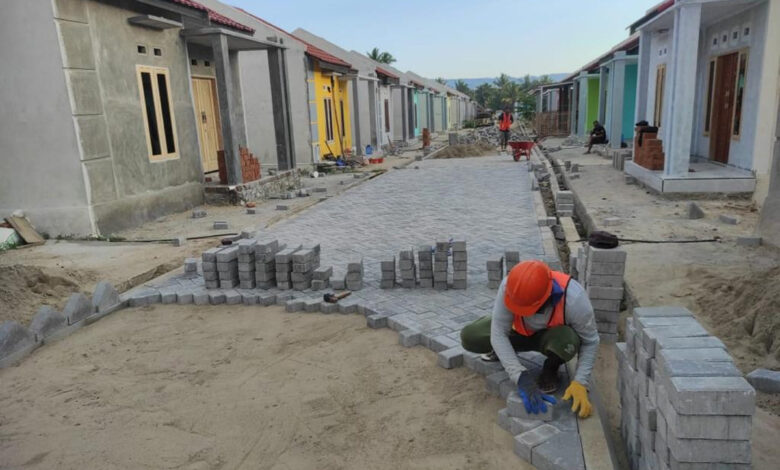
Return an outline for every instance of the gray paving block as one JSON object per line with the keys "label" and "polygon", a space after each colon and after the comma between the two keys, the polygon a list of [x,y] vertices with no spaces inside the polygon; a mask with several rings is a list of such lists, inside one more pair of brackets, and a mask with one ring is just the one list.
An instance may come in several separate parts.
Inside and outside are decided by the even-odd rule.
{"label": "gray paving block", "polygon": [[309,313],[318,312],[323,302],[321,298],[315,299],[309,299],[305,301],[303,310]]}
{"label": "gray paving block", "polygon": [[448,369],[459,367],[463,365],[463,355],[464,351],[462,347],[459,346],[439,352],[437,358],[437,364],[441,367]]}
{"label": "gray paving block", "polygon": [[225,292],[225,303],[229,305],[233,305],[242,304],[243,300],[242,294],[235,290],[229,290]]}
{"label": "gray paving block", "polygon": [[[90,316],[94,311],[91,301],[82,293],[75,293],[70,296],[61,314],[67,319],[68,324],[74,324]],[[148,302],[143,304],[145,305],[152,302]]]}
{"label": "gray paving block", "polygon": [[241,295],[242,299],[242,303],[245,305],[256,305],[258,302],[258,294],[253,292],[242,292]]}
{"label": "gray paving block", "polygon": [[762,245],[762,237],[756,236],[742,236],[737,238],[735,243],[739,246],[748,246],[753,247]]}
{"label": "gray paving block", "polygon": [[672,377],[665,380],[665,384],[669,402],[679,414],[708,415],[752,415],[755,410],[755,390],[743,377]]}
{"label": "gray paving block", "polygon": [[586,270],[588,278],[591,274],[596,275],[610,275],[614,276],[617,275],[621,276],[624,275],[625,269],[625,264],[621,263],[590,262]]}
{"label": "gray paving block", "polygon": [[193,292],[193,303],[196,305],[206,305],[210,303],[210,296],[208,291],[201,290],[199,291]]}
{"label": "gray paving block", "polygon": [[429,342],[429,347],[432,351],[437,353],[442,351],[460,346],[459,341],[452,339],[445,335],[439,335],[432,338]]}
{"label": "gray paving block", "polygon": [[[514,453],[531,464],[532,458],[533,449],[561,432],[551,424],[543,424],[535,428],[515,436]],[[511,410],[507,410],[511,416]]]}
{"label": "gray paving block", "polygon": [[502,393],[500,392],[502,383],[507,381],[511,381],[507,372],[503,370],[489,374],[485,377],[486,385],[486,390],[495,396],[499,397]]}
{"label": "gray paving block", "polygon": [[297,299],[293,298],[286,301],[285,304],[285,312],[298,312],[304,310],[305,302],[301,299]]}
{"label": "gray paving block", "polygon": [[223,248],[221,247],[215,247],[204,251],[201,256],[204,263],[210,262],[211,263],[215,263],[216,261],[216,254]]}
{"label": "gray paving block", "polygon": [[258,294],[257,303],[263,306],[270,306],[276,304],[276,299],[277,295],[272,293],[267,293],[263,292]]}
{"label": "gray paving block", "polygon": [[658,406],[661,411],[657,416],[659,432],[664,440],[668,439],[670,435],[678,438],[691,439],[749,440],[752,434],[752,416],[699,415],[693,415],[679,414],[669,402],[665,387],[658,387]]}
{"label": "gray paving block", "polygon": [[8,360],[13,361],[19,359],[18,355],[24,355],[28,351],[34,349],[37,343],[35,334],[30,330],[13,321],[5,321],[0,327],[0,364]]}
{"label": "gray paving block", "polygon": [[405,347],[411,347],[419,345],[421,340],[421,335],[419,331],[415,330],[404,330],[399,333],[399,344]]}
{"label": "gray paving block", "polygon": [[119,294],[108,281],[99,281],[96,286],[92,298],[92,303],[93,311],[99,313],[105,313],[115,309],[122,303],[120,299]]}
{"label": "gray paving block", "polygon": [[50,306],[43,306],[38,309],[38,311],[32,319],[29,328],[30,332],[34,334],[37,341],[41,341],[52,334],[67,326],[67,320],[62,314],[58,312]]}
{"label": "gray paving block", "polygon": [[582,446],[578,432],[561,432],[553,435],[540,444],[533,447],[530,462],[539,470],[584,470],[585,466]]}
{"label": "gray paving block", "polygon": [[624,293],[623,287],[605,287],[589,285],[586,290],[590,299],[622,300]]}
{"label": "gray paving block", "polygon": [[385,328],[388,326],[388,319],[386,315],[380,314],[373,314],[366,317],[367,321],[367,326],[372,329]]}
{"label": "gray paving block", "polygon": [[667,439],[667,443],[669,447],[670,455],[679,462],[694,463],[743,464],[751,464],[751,446],[750,441],[720,440],[704,439],[681,439],[669,434]]}
{"label": "gray paving block", "polygon": [[539,420],[548,422],[553,420],[553,406],[548,404],[547,411],[543,413],[541,412],[537,414],[529,413],[526,410],[522,400],[515,389],[506,399],[507,409],[512,417],[531,420]]}
{"label": "gray paving block", "polygon": [[184,272],[187,273],[193,273],[197,272],[197,266],[198,262],[197,258],[186,258],[184,262]]}
{"label": "gray paving block", "polygon": [[589,246],[587,248],[587,258],[593,262],[620,263],[625,263],[627,254],[622,248],[618,248],[606,249]]}
{"label": "gray paving block", "polygon": [[636,333],[641,335],[641,344],[653,357],[655,353],[656,339],[661,337],[672,338],[705,337],[711,335],[700,325],[680,325],[676,326],[665,326],[642,329]]}
{"label": "gray paving block", "polygon": [[[622,275],[609,275],[587,274],[587,285],[590,286],[615,287],[622,287],[623,285],[624,279]],[[581,274],[585,274],[585,271],[581,271]]]}
{"label": "gray paving block", "polygon": [[720,214],[719,216],[719,220],[724,223],[727,224],[731,225],[735,225],[740,223],[740,219],[738,216],[727,214]]}
{"label": "gray paving block", "polygon": [[226,300],[226,296],[224,292],[222,291],[216,291],[212,292],[209,292],[209,303],[212,305],[217,305],[224,304]]}
{"label": "gray paving block", "polygon": [[228,263],[233,261],[237,261],[238,256],[239,248],[238,246],[230,246],[224,248],[216,253],[216,260],[218,264],[218,270],[219,268],[219,263]]}
{"label": "gray paving block", "polygon": [[726,349],[725,345],[719,338],[712,336],[690,337],[684,337],[682,338],[661,336],[656,338],[656,350],[663,349],[689,349],[712,348],[719,348]]}
{"label": "gray paving block", "polygon": [[686,218],[694,220],[703,218],[705,215],[703,211],[697,203],[693,202],[688,202],[686,209]]}
{"label": "gray paving block", "polygon": [[234,288],[238,286],[239,282],[237,279],[230,279],[226,280],[220,280],[219,283],[219,288],[222,289],[230,289]]}
{"label": "gray paving block", "polygon": [[760,368],[754,370],[746,376],[747,381],[756,389],[765,393],[775,394],[780,393],[780,371],[776,371]]}
{"label": "gray paving block", "polygon": [[164,288],[160,290],[161,302],[163,304],[173,304],[177,303],[178,297],[176,290],[173,288]]}
{"label": "gray paving block", "polygon": [[339,312],[339,304],[336,303],[322,302],[320,306],[320,312],[324,314],[340,313]]}
{"label": "gray paving block", "polygon": [[642,317],[640,316],[635,318],[635,325],[640,328],[651,328],[665,326],[699,325],[698,321],[694,318],[690,316],[657,317]]}

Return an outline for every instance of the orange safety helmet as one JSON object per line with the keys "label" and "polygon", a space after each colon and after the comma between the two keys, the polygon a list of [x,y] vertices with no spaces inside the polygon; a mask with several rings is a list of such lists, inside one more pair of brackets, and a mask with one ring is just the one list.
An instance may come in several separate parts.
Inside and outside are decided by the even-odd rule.
{"label": "orange safety helmet", "polygon": [[504,301],[506,308],[516,315],[523,316],[529,316],[535,314],[550,297],[553,285],[552,272],[546,264],[537,260],[529,260],[517,264],[509,273],[506,280]]}

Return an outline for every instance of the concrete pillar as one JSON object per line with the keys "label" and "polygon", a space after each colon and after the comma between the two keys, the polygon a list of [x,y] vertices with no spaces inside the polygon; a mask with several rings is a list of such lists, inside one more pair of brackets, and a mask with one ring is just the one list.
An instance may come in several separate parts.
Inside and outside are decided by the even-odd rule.
{"label": "concrete pillar", "polygon": [[578,132],[578,120],[577,120],[579,105],[579,98],[578,96],[579,82],[575,79],[570,89],[569,112],[570,132],[570,136],[576,136]]}
{"label": "concrete pillar", "polygon": [[611,148],[616,149],[621,148],[622,138],[622,130],[625,89],[625,69],[627,64],[625,51],[620,51],[615,53],[612,65],[612,70],[609,78],[611,86],[608,92],[608,96],[609,106],[608,111],[610,124],[607,128]]}
{"label": "concrete pillar", "polygon": [[401,93],[401,110],[400,110],[402,118],[402,139],[405,143],[409,138],[409,125],[408,121],[409,115],[408,90],[404,87],[400,85],[399,89]]}
{"label": "concrete pillar", "polygon": [[608,89],[609,70],[608,67],[599,67],[599,85],[598,112],[597,116],[600,123],[604,124],[606,120],[607,100],[607,93],[605,93]]}
{"label": "concrete pillar", "polygon": [[588,90],[588,78],[586,72],[581,72],[579,78],[577,79],[579,84],[579,111],[578,126],[577,124],[578,131],[577,135],[581,137],[585,137],[589,123],[586,122],[587,116]]}
{"label": "concrete pillar", "polygon": [[277,48],[272,48],[267,51],[269,70],[275,134],[277,150],[278,169],[287,170],[295,167],[294,145],[292,139],[291,122],[289,104],[289,96],[285,51]]}
{"label": "concrete pillar", "polygon": [[667,89],[664,98],[664,115],[662,123],[667,137],[664,143],[666,158],[664,169],[664,175],[684,176],[688,174],[691,151],[694,110],[694,102],[696,90],[696,77],[700,26],[701,22],[701,3],[681,3],[675,13],[671,60],[668,66],[672,69],[667,71]]}
{"label": "concrete pillar", "polygon": [[217,79],[217,91],[219,102],[220,119],[223,141],[223,147],[227,172],[228,184],[233,185],[242,183],[243,177],[241,170],[241,163],[238,148],[241,142],[237,126],[242,123],[232,123],[232,117],[238,105],[237,100],[232,88],[233,80],[233,73],[230,63],[230,56],[226,36],[218,35],[212,39],[212,46]]}
{"label": "concrete pillar", "polygon": [[[369,120],[371,145],[373,146],[375,151],[379,151],[378,138],[378,132],[376,120],[376,116],[377,92],[378,92],[376,82],[370,79],[367,83],[368,91],[369,113]],[[357,116],[353,116],[353,120],[358,118]]]}
{"label": "concrete pillar", "polygon": [[360,110],[360,100],[359,81],[358,77],[354,77],[351,79],[353,92],[352,95],[352,121],[354,128],[353,139],[353,143],[356,147],[357,151],[357,156],[363,156],[365,149],[361,134],[360,119],[361,115]]}
{"label": "concrete pillar", "polygon": [[650,72],[651,46],[651,34],[649,31],[641,30],[639,40],[638,64],[637,73],[636,105],[635,110],[634,122],[638,122],[642,120],[646,120],[648,99],[648,89],[651,71]]}
{"label": "concrete pillar", "polygon": [[777,108],[777,117],[774,142],[771,157],[771,169],[769,175],[769,187],[767,196],[763,202],[759,224],[759,232],[766,241],[768,243],[780,248],[780,101],[778,101]]}

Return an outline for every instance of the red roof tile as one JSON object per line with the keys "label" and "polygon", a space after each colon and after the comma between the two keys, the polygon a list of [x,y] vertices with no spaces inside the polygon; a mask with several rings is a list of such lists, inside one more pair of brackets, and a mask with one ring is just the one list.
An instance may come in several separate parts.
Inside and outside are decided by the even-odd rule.
{"label": "red roof tile", "polygon": [[208,15],[208,18],[211,22],[249,33],[254,33],[254,29],[233,20],[193,0],[167,0],[171,2],[179,4],[184,6],[202,11],[206,11]]}
{"label": "red roof tile", "polygon": [[340,59],[313,45],[306,41],[263,19],[239,7],[234,7],[257,20],[289,36],[302,43],[306,46],[306,54],[311,56],[321,61],[334,65],[352,68],[351,64]]}
{"label": "red roof tile", "polygon": [[399,79],[400,77],[388,71],[387,70],[377,66],[375,71],[379,74],[395,79]]}

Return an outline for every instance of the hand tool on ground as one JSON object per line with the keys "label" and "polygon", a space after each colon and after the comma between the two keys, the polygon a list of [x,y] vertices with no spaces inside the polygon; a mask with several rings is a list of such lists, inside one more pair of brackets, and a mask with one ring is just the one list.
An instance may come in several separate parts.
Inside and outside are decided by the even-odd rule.
{"label": "hand tool on ground", "polygon": [[350,295],[352,293],[348,291],[337,294],[331,293],[327,293],[323,295],[323,300],[328,303],[336,303],[340,300]]}
{"label": "hand tool on ground", "polygon": [[553,396],[542,393],[538,387],[535,379],[528,372],[524,372],[518,380],[518,393],[524,404],[527,413],[531,414],[546,413],[548,406],[556,404],[557,400]]}

